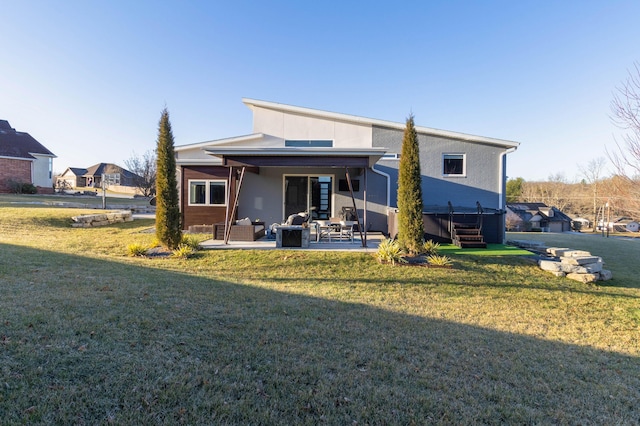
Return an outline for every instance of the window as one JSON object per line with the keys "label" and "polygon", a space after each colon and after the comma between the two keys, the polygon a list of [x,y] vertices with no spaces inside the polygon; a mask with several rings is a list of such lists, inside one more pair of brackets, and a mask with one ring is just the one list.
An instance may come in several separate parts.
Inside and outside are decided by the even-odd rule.
{"label": "window", "polygon": [[333,147],[333,140],[285,140],[285,146],[288,147]]}
{"label": "window", "polygon": [[381,160],[399,160],[400,158],[400,154],[398,153],[387,153],[382,156]]}
{"label": "window", "polygon": [[226,181],[222,180],[189,180],[189,205],[222,206],[226,205]]}
{"label": "window", "polygon": [[465,176],[466,174],[465,154],[443,154],[443,176]]}

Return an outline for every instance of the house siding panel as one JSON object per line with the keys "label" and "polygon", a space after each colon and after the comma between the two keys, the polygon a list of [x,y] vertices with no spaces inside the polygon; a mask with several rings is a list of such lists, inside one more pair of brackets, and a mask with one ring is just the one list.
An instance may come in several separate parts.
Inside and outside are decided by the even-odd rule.
{"label": "house siding panel", "polygon": [[[229,170],[228,168],[216,166],[183,166],[181,171],[183,176],[180,193],[182,194],[181,201],[182,223],[183,229],[187,229],[193,225],[211,225],[225,221],[226,211],[226,207],[222,206],[188,206],[188,200],[189,192],[188,183],[190,179],[221,179],[228,180]],[[232,185],[229,185],[228,190],[232,191]]]}
{"label": "house siding panel", "polygon": [[31,176],[31,170],[32,162],[27,160],[5,159],[0,158],[0,193],[7,193],[11,192],[9,181],[13,180],[14,181],[32,183]]}
{"label": "house siding panel", "polygon": [[[447,205],[448,201],[457,206],[474,206],[477,200],[485,207],[500,208],[499,192],[501,187],[499,172],[500,155],[505,149],[484,144],[472,143],[438,137],[418,133],[424,205]],[[402,130],[374,126],[373,133],[373,147],[387,147],[389,153],[401,153],[403,134]],[[465,153],[466,175],[462,177],[443,177],[442,172],[443,153]],[[392,182],[397,182],[399,160],[381,160],[375,168],[388,174],[392,177]],[[397,206],[397,188],[391,187],[391,207]]]}

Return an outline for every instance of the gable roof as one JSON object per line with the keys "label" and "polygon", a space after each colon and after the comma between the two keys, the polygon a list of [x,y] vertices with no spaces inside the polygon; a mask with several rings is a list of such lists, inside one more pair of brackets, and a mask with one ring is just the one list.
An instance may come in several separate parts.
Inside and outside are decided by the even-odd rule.
{"label": "gable roof", "polygon": [[109,163],[99,163],[92,166],[88,167],[82,175],[82,176],[89,177],[101,176],[103,174],[108,174],[119,173],[126,177],[139,177],[134,173],[117,165]]}
{"label": "gable roof", "polygon": [[[400,123],[345,114],[325,111],[302,107],[294,106],[278,103],[247,98],[243,98],[243,103],[253,110],[257,107],[288,113],[312,117],[321,118],[355,124],[376,126],[404,130],[407,123]],[[464,141],[474,143],[480,143],[515,149],[520,145],[517,142],[450,131],[437,129],[421,126],[415,126],[417,133]]]}
{"label": "gable roof", "polygon": [[29,160],[33,160],[36,158],[31,154],[36,154],[46,156],[55,157],[55,155],[34,138],[25,132],[19,132],[12,128],[7,120],[0,120],[0,157],[5,157]]}

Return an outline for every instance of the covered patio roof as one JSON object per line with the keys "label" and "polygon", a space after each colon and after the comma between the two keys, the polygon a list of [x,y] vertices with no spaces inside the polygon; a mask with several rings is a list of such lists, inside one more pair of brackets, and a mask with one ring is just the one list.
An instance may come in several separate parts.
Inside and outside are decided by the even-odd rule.
{"label": "covered patio roof", "polygon": [[362,167],[366,168],[374,165],[386,152],[386,148],[364,148],[360,149],[330,148],[268,147],[217,147],[203,149],[207,154],[221,158],[224,166],[271,167]]}

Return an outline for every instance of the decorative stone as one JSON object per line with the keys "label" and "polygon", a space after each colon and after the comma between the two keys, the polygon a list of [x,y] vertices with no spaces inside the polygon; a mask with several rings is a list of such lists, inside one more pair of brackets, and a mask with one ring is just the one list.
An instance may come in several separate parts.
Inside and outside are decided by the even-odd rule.
{"label": "decorative stone", "polygon": [[607,281],[612,279],[613,277],[612,271],[603,269],[599,273],[599,280],[603,281]]}
{"label": "decorative stone", "polygon": [[551,248],[547,248],[546,252],[552,256],[558,257],[562,256],[565,252],[572,250],[568,248],[549,247]]}
{"label": "decorative stone", "polygon": [[547,271],[556,272],[562,271],[562,267],[561,263],[557,261],[547,260],[539,260],[539,267],[543,270]]}
{"label": "decorative stone", "polygon": [[573,258],[578,257],[584,257],[591,256],[591,253],[587,251],[579,250],[566,250],[562,255],[562,257],[569,257]]}
{"label": "decorative stone", "polygon": [[73,222],[72,227],[89,227],[102,226],[116,223],[132,221],[133,219],[131,211],[125,211],[121,211],[105,213],[84,215],[76,216],[72,217]]}
{"label": "decorative stone", "polygon": [[591,283],[596,282],[599,278],[599,274],[584,274],[574,273],[570,273],[565,276],[569,279],[570,279],[584,283]]}
{"label": "decorative stone", "polygon": [[564,257],[561,259],[562,263],[569,265],[586,265],[594,263],[602,262],[602,258],[595,256],[583,256],[579,257]]}

